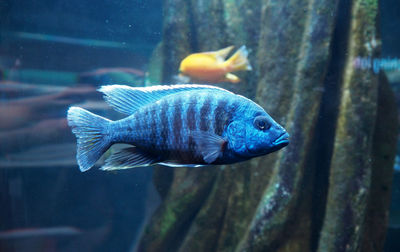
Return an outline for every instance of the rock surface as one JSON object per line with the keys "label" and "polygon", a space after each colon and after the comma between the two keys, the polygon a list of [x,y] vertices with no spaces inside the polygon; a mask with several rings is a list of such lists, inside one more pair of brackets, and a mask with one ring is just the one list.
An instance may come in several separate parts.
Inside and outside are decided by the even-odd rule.
{"label": "rock surface", "polygon": [[[218,85],[251,98],[265,108],[267,112],[287,129],[291,136],[289,146],[279,152],[236,165],[195,169],[180,168],[174,169],[156,168],[154,181],[163,199],[161,206],[152,218],[141,239],[139,247],[140,251],[355,251],[374,247],[382,248],[390,194],[391,172],[395,153],[396,121],[394,103],[377,96],[391,96],[383,77],[379,79],[372,71],[352,68],[354,57],[371,57],[379,54],[379,38],[376,31],[377,1],[371,0],[333,1],[292,0],[286,1],[199,0],[179,1],[165,0],[164,5],[164,40],[157,50],[162,62],[161,69],[151,71],[160,75],[152,78],[170,84],[181,60],[191,52],[214,50],[230,45],[238,46],[245,44],[251,51],[250,55],[253,71],[240,74],[242,82],[236,85],[224,84]],[[375,235],[371,230],[372,226],[380,231]],[[380,124],[383,119],[387,123],[384,129]]]}

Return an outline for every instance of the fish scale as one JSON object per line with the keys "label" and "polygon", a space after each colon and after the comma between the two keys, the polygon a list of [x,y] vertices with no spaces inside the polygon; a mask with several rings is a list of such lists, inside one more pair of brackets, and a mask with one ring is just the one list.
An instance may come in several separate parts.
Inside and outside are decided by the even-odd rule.
{"label": "fish scale", "polygon": [[[200,95],[188,95],[167,97],[160,102],[144,108],[136,113],[133,127],[137,129],[137,134],[133,137],[134,141],[131,143],[143,148],[150,149],[159,148],[160,151],[165,151],[164,155],[170,156],[169,150],[175,150],[172,157],[175,158],[187,153],[186,152],[194,149],[195,142],[189,143],[189,132],[198,130],[211,132],[221,136],[224,128],[229,116],[226,112],[230,113],[233,109],[225,98],[214,94]],[[155,117],[161,118],[162,124],[156,122]],[[184,115],[186,115],[187,120],[186,121]]]}
{"label": "fish scale", "polygon": [[[157,128],[153,126],[157,124],[156,123],[153,119],[154,116],[152,115],[155,113],[151,113],[151,109],[149,108],[148,108],[144,117],[144,118],[148,119],[146,120],[147,124],[147,128],[149,129],[149,133],[148,138],[149,140],[152,139],[156,139],[155,136],[155,129]],[[154,140],[150,142],[151,144],[150,149],[155,149],[156,147],[156,143]]]}
{"label": "fish scale", "polygon": [[[217,100],[213,101],[218,96],[211,94],[205,96],[187,95],[167,97],[157,104],[155,104],[149,108],[145,108],[137,113],[137,117],[139,118],[139,122],[136,126],[143,137],[137,136],[135,141],[140,142],[146,141],[147,145],[140,144],[133,142],[133,143],[143,148],[150,149],[158,148],[165,153],[162,154],[172,159],[181,158],[187,159],[190,155],[189,151],[193,151],[196,143],[191,139],[187,132],[191,131],[200,130],[214,132],[215,126],[209,123],[214,117],[214,111],[217,106]],[[152,120],[144,120],[147,118],[154,117],[156,116],[166,123],[157,124]],[[161,111],[158,113],[150,113],[149,110],[156,111]],[[163,132],[163,135],[159,135],[159,132]],[[185,116],[192,120],[185,119]],[[223,125],[218,127],[223,129]],[[161,143],[158,139],[163,140]],[[152,126],[149,122],[153,122]],[[161,109],[157,108],[159,105]],[[172,155],[170,152],[173,150]],[[225,108],[219,108],[223,110]],[[221,121],[220,123],[225,123]]]}
{"label": "fish scale", "polygon": [[164,127],[161,128],[161,136],[160,134],[161,143],[160,145],[164,152],[167,148],[167,143],[169,135],[169,130],[168,113],[168,109],[169,107],[167,102],[164,98],[161,103],[161,109],[160,113],[161,123]]}
{"label": "fish scale", "polygon": [[196,122],[195,117],[195,112],[194,107],[196,103],[196,94],[186,93],[181,95],[183,100],[181,113],[182,123],[182,141],[186,149],[180,153],[180,158],[184,160],[193,160],[194,156],[191,153],[195,148],[192,138],[191,140],[190,132],[196,128],[194,126]]}
{"label": "fish scale", "polygon": [[174,132],[175,139],[172,140],[172,144],[175,145],[173,149],[176,149],[171,157],[171,158],[176,159],[182,159],[186,160],[191,158],[190,152],[193,150],[189,144],[189,131],[188,127],[187,120],[185,120],[185,115],[187,115],[188,103],[190,99],[189,95],[184,95],[175,97],[174,109],[173,114],[174,112],[174,118],[172,131]]}
{"label": "fish scale", "polygon": [[208,131],[209,129],[209,123],[210,121],[208,117],[210,113],[211,109],[211,95],[207,95],[209,96],[206,96],[200,109],[200,115],[199,113],[200,119],[200,130],[204,131]]}
{"label": "fish scale", "polygon": [[189,99],[189,103],[187,107],[186,116],[186,121],[188,128],[188,129],[192,131],[196,129],[196,119],[195,115],[196,103],[196,98],[197,98],[196,94],[192,94]]}
{"label": "fish scale", "polygon": [[179,151],[185,148],[184,140],[182,139],[183,133],[182,131],[184,130],[182,123],[182,99],[180,96],[176,97],[175,95],[173,103],[172,117],[172,121],[171,123],[172,127],[170,129],[170,133],[172,134],[173,138],[171,139],[171,143],[173,144],[176,149],[176,154],[180,155],[179,154]]}
{"label": "fish scale", "polygon": [[99,90],[104,93],[106,101],[117,110],[129,116],[117,121],[112,121],[77,107],[71,107],[68,112],[68,122],[78,139],[77,158],[81,171],[85,171],[91,168],[104,152],[112,145],[116,143],[123,143],[132,145],[131,147],[122,149],[108,157],[101,169],[106,170],[124,169],[155,164],[161,164],[175,167],[180,166],[189,166],[193,167],[211,164],[227,164],[244,161],[254,157],[264,155],[282,148],[288,144],[288,135],[285,130],[270,117],[259,105],[244,97],[214,86],[200,85],[187,85],[140,87],[136,88],[120,85],[102,86]]}
{"label": "fish scale", "polygon": [[[153,145],[161,151],[167,151],[171,146],[171,141],[170,137],[172,136],[170,129],[170,120],[171,120],[169,112],[171,108],[168,103],[168,100],[162,100],[162,102],[158,104],[154,104],[139,111],[135,115],[136,119],[137,118],[135,127],[138,129],[136,135],[132,144],[140,147],[146,149],[152,149]],[[161,119],[161,123],[155,120],[148,120],[153,117],[154,118],[156,117]]]}

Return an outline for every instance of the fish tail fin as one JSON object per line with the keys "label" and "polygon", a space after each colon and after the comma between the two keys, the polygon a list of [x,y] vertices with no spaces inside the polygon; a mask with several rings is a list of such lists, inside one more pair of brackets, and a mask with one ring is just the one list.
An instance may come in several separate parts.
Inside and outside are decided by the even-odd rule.
{"label": "fish tail fin", "polygon": [[249,53],[245,46],[243,45],[226,61],[225,62],[225,63],[228,67],[232,69],[231,71],[234,71],[247,70],[249,71],[253,69],[252,68],[248,60],[248,53]]}
{"label": "fish tail fin", "polygon": [[69,107],[67,118],[68,120],[68,125],[72,127],[72,131],[75,135],[77,139],[77,156],[76,156],[79,167],[82,172],[89,170],[102,155],[111,145],[111,140],[107,132],[107,127],[111,122],[111,121],[103,117],[94,114],[80,107]]}

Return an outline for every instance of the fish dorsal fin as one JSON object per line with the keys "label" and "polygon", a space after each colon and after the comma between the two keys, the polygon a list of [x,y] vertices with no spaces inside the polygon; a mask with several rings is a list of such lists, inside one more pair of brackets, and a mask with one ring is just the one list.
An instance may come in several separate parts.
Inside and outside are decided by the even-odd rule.
{"label": "fish dorsal fin", "polygon": [[189,84],[184,84],[182,85],[164,85],[144,87],[133,87],[122,85],[114,85],[102,86],[98,91],[102,92],[107,103],[119,112],[130,115],[137,111],[141,107],[152,103],[168,95],[174,94],[179,92],[195,90],[202,90],[209,89],[212,91],[218,91],[216,90],[232,93],[224,89],[214,86],[207,85]]}
{"label": "fish dorsal fin", "polygon": [[205,52],[201,54],[205,54],[211,56],[216,59],[220,61],[225,61],[225,59],[230,52],[231,52],[234,47],[235,46],[231,46],[215,51]]}

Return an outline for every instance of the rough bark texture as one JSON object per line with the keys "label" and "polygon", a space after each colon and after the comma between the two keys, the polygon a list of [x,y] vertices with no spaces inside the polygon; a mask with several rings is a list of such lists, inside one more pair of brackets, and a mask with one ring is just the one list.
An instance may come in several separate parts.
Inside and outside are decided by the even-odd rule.
{"label": "rough bark texture", "polygon": [[[164,38],[155,55],[161,62],[153,72],[161,74],[151,79],[170,83],[177,72],[180,61],[191,52],[215,50],[231,45],[246,45],[251,51],[250,58],[254,71],[241,74],[242,82],[236,85],[223,83],[218,85],[251,98],[265,108],[267,112],[287,129],[291,136],[289,146],[279,152],[236,165],[195,169],[175,169],[155,168],[154,181],[164,201],[147,227],[139,246],[140,251],[359,251],[382,247],[390,193],[391,171],[394,158],[396,129],[395,110],[393,102],[378,99],[378,95],[391,96],[386,83],[371,71],[353,68],[353,58],[378,56],[379,41],[376,32],[377,0],[333,0],[291,0],[287,1],[269,0],[203,0],[175,1],[165,0],[164,5]],[[382,120],[389,124],[391,131],[379,126]],[[379,229],[379,233],[372,233],[372,227]]]}

